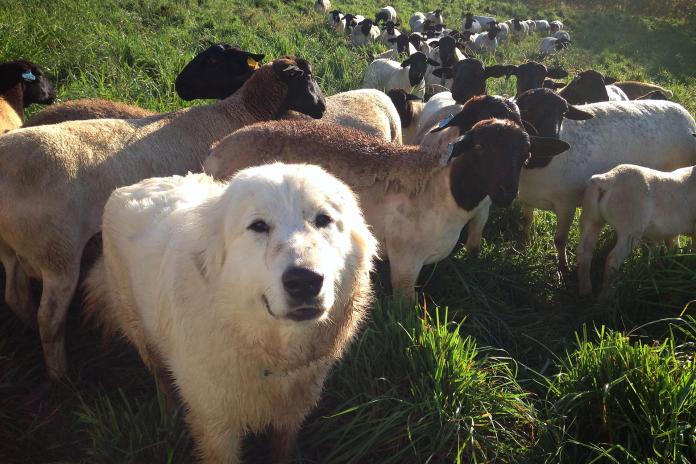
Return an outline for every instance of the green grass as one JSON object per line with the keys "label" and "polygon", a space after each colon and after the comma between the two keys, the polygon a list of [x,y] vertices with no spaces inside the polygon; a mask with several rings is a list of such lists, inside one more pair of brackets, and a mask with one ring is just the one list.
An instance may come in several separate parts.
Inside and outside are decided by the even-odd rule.
{"label": "green grass", "polygon": [[[695,324],[692,300],[696,294],[696,253],[643,245],[627,260],[612,292],[601,303],[578,298],[575,276],[561,284],[554,273],[553,215],[537,211],[532,242],[525,246],[519,244],[519,209],[495,210],[486,228],[480,257],[473,259],[462,250],[420,274],[425,296],[418,307],[407,307],[384,296],[385,273],[376,274],[379,298],[361,335],[329,378],[321,403],[306,422],[294,457],[301,463],[448,463],[465,462],[542,463],[628,462],[682,464],[696,461]],[[81,1],[4,0],[0,5],[0,59],[28,58],[44,66],[57,87],[60,100],[94,96],[133,103],[160,112],[188,105],[177,97],[172,86],[178,70],[209,43],[223,41],[272,57],[290,53],[308,58],[326,95],[358,87],[370,58],[383,49],[378,45],[355,50],[329,30],[311,7],[313,0]],[[74,304],[68,329],[69,382],[46,384],[38,335],[23,328],[5,307],[0,313],[0,463],[88,462],[113,463],[191,462],[191,442],[179,411],[167,411],[151,377],[131,348],[119,342],[102,342],[93,328],[80,325],[80,304]],[[620,10],[587,0],[565,4],[554,2],[431,2],[399,0],[391,3],[401,14],[443,6],[446,23],[456,26],[467,9],[499,16],[562,18],[572,32],[573,48],[545,62],[573,72],[591,67],[616,78],[647,80],[667,86],[692,114],[696,113],[696,38],[693,6],[680,18],[646,16],[651,0],[620,1]],[[535,57],[539,35],[516,44],[506,43],[484,62],[518,64]],[[599,285],[602,264],[615,239],[609,230],[602,235],[595,258],[593,279]],[[341,10],[373,15],[376,3],[364,0],[334,2]],[[489,80],[490,93],[514,95],[514,80]],[[573,226],[569,247],[571,264],[579,233]],[[587,3],[604,8],[598,12],[586,8]]]}

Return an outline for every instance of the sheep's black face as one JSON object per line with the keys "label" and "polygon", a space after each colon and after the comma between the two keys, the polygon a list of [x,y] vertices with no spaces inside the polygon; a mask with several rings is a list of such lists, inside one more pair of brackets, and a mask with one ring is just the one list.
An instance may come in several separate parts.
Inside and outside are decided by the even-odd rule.
{"label": "sheep's black face", "polygon": [[439,45],[438,45],[441,64],[444,67],[450,67],[454,64],[456,57],[456,42],[454,38],[450,36],[445,36],[439,40]]}
{"label": "sheep's black face", "polygon": [[486,94],[486,78],[483,65],[479,60],[473,59],[466,59],[455,63],[453,68],[454,74],[454,80],[452,86],[452,97],[456,102],[461,104],[465,103],[471,98],[478,95],[482,95]]}
{"label": "sheep's black face", "polygon": [[453,154],[458,157],[452,164],[450,175],[451,191],[457,204],[464,209],[471,210],[488,195],[496,206],[509,206],[517,195],[520,172],[530,153],[530,141],[528,135],[518,124],[508,121],[489,119],[478,123],[459,140],[453,144]]}
{"label": "sheep's black face", "polygon": [[420,49],[421,43],[421,42],[426,40],[418,33],[411,33],[408,37],[409,42],[417,49]]}
{"label": "sheep's black face", "polygon": [[366,19],[359,23],[362,32],[365,36],[369,35],[373,25],[372,21],[368,19]]}
{"label": "sheep's black face", "polygon": [[417,52],[401,63],[402,68],[409,66],[409,81],[411,86],[415,86],[422,82],[424,78],[428,64],[435,66],[439,66],[440,64],[431,59],[427,58],[425,54],[421,52]]}
{"label": "sheep's black face", "polygon": [[393,39],[389,39],[389,41],[395,40],[394,41],[396,42],[397,46],[397,52],[400,53],[408,53],[409,51],[409,44],[410,46],[409,38],[403,34]]}
{"label": "sheep's black face", "polygon": [[385,28],[388,34],[393,35],[395,34],[395,23],[392,21],[387,21],[385,25]]}
{"label": "sheep's black face", "polygon": [[23,85],[23,106],[26,107],[34,103],[41,104],[52,104],[56,95],[55,91],[51,83],[46,77],[43,72],[39,67],[28,62],[22,62],[22,67],[23,71],[20,74],[20,78]]}
{"label": "sheep's black face", "polygon": [[489,26],[489,30],[487,34],[489,39],[491,40],[495,39],[498,34],[501,30],[501,29],[498,25],[494,24],[490,24]]}
{"label": "sheep's black face", "polygon": [[178,95],[184,100],[205,99],[225,99],[237,91],[259,66],[264,57],[264,54],[256,54],[244,51],[226,44],[215,44],[197,55],[178,75],[175,82],[175,88]]}
{"label": "sheep's black face", "polygon": [[465,21],[464,27],[465,29],[469,29],[472,27],[473,23],[473,14],[470,12],[465,15],[466,20]]}
{"label": "sheep's black face", "polygon": [[599,73],[593,70],[587,70],[580,73],[574,77],[572,81],[565,86],[561,93],[568,103],[575,104],[583,104],[608,101],[609,97],[606,88],[603,76]]}
{"label": "sheep's black face", "polygon": [[312,117],[318,119],[322,117],[326,109],[326,103],[324,95],[313,76],[311,65],[306,60],[302,59],[291,60],[289,59],[281,59],[274,62],[274,68],[281,73],[282,79],[287,85],[287,95],[286,99],[285,110],[294,110]]}
{"label": "sheep's black face", "polygon": [[519,95],[528,90],[544,87],[543,86],[544,79],[548,77],[556,79],[566,77],[568,73],[561,69],[547,69],[545,65],[532,61],[515,67],[513,72],[517,77],[516,87],[517,91],[516,95]]}
{"label": "sheep's black face", "polygon": [[467,101],[461,111],[445,124],[431,131],[431,133],[438,132],[449,127],[458,127],[460,136],[470,130],[476,124],[481,121],[491,119],[511,120],[521,126],[522,122],[519,109],[515,103],[502,97],[484,95],[476,96]]}

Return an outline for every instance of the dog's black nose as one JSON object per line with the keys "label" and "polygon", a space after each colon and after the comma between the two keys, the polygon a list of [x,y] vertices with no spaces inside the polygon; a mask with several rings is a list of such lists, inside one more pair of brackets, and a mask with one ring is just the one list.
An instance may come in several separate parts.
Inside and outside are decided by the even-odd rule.
{"label": "dog's black nose", "polygon": [[291,297],[297,300],[305,301],[317,296],[321,290],[323,282],[323,276],[305,268],[293,267],[285,271],[282,276],[282,282],[285,290]]}

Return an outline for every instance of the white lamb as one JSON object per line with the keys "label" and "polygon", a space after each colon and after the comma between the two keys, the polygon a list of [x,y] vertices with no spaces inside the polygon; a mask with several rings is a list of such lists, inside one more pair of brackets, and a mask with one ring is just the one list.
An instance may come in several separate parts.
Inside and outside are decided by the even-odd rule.
{"label": "white lamb", "polygon": [[167,371],[187,408],[186,419],[204,464],[239,463],[238,451],[246,433],[270,431],[264,462],[287,463],[304,418],[319,399],[325,377],[353,337],[366,314],[371,293],[369,274],[377,246],[351,190],[318,166],[273,164],[240,171],[229,183],[218,183],[205,174],[150,179],[114,191],[105,207],[103,221],[104,254],[87,277],[87,311],[110,332],[122,332],[137,349],[142,359],[153,372]]}
{"label": "white lamb", "polygon": [[373,61],[366,69],[363,81],[363,88],[374,88],[386,92],[392,89],[402,89],[409,93],[413,94],[422,98],[425,93],[425,82],[424,78],[427,65],[439,66],[439,63],[427,58],[422,52],[416,52],[401,63],[392,60],[384,59],[378,59]]}
{"label": "white lamb", "polygon": [[622,164],[604,174],[592,176],[585,191],[580,227],[581,236],[577,254],[579,269],[578,273],[580,295],[588,295],[592,293],[590,274],[591,263],[598,237],[606,222],[616,229],[617,241],[606,261],[604,277],[604,291],[608,290],[611,279],[626,258],[642,239],[654,241],[663,240],[671,244],[674,238],[681,234],[691,235],[696,241],[696,170],[693,166],[665,172],[629,164]]}
{"label": "white lamb", "polygon": [[351,42],[356,46],[362,46],[367,45],[377,40],[380,36],[380,31],[379,27],[375,26],[370,19],[365,19],[356,26],[351,32]]}

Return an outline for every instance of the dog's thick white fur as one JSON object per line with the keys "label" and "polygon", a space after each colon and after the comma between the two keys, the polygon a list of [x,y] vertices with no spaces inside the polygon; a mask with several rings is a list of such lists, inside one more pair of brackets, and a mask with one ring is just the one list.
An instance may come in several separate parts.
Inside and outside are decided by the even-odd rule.
{"label": "dog's thick white fur", "polygon": [[[187,419],[203,462],[211,463],[237,463],[239,446],[245,432],[269,432],[267,461],[280,462],[288,458],[303,419],[317,401],[330,365],[338,359],[364,318],[371,295],[369,275],[378,244],[366,225],[354,193],[344,184],[317,166],[276,163],[242,170],[227,183],[217,183],[204,174],[149,179],[114,191],[105,207],[103,219],[104,256],[92,269],[86,281],[86,311],[108,330],[122,332],[137,348],[144,361],[153,371],[168,369],[188,409]],[[291,295],[284,278],[287,269],[306,269],[324,277],[320,292],[302,303]]]}

